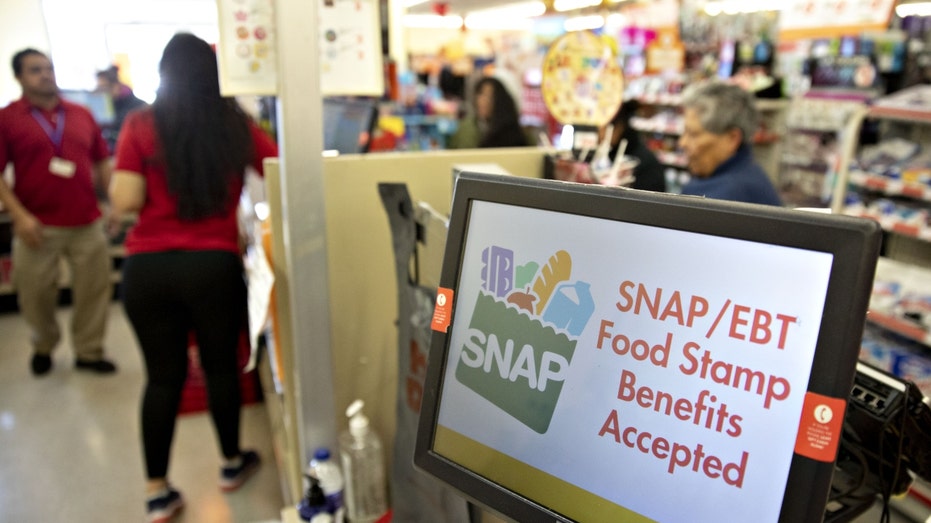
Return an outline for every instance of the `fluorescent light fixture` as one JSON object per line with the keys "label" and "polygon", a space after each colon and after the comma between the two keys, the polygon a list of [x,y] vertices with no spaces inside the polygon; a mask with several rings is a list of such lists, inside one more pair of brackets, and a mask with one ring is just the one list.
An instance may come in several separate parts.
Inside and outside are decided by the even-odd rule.
{"label": "fluorescent light fixture", "polygon": [[560,12],[597,6],[601,4],[601,0],[554,0],[553,7],[555,10]]}
{"label": "fluorescent light fixture", "polygon": [[409,8],[417,6],[426,3],[431,0],[404,0],[403,4],[405,8]]}
{"label": "fluorescent light fixture", "polygon": [[931,16],[931,2],[919,2],[915,3],[904,3],[897,6],[895,10],[897,15],[901,18],[904,18],[908,16]]}
{"label": "fluorescent light fixture", "polygon": [[599,15],[590,15],[586,16],[580,16],[567,19],[564,24],[564,28],[567,32],[597,29],[603,27],[605,24],[605,20],[603,16]]}
{"label": "fluorescent light fixture", "polygon": [[704,11],[710,16],[716,16],[722,14],[734,15],[735,14],[750,13],[766,11],[778,11],[782,10],[785,3],[784,0],[718,0],[716,1],[710,1],[705,4]]}
{"label": "fluorescent light fixture", "polygon": [[470,11],[468,16],[478,16],[483,17],[487,16],[504,17],[512,17],[527,18],[540,16],[546,13],[546,5],[541,1],[522,1],[508,4],[505,4],[492,8]]}
{"label": "fluorescent light fixture", "polygon": [[612,13],[607,15],[605,19],[605,27],[628,27],[630,24],[627,16],[621,13]]}
{"label": "fluorescent light fixture", "polygon": [[457,29],[461,28],[463,21],[462,17],[455,15],[446,16],[434,15],[422,15],[406,14],[403,18],[403,26],[409,28],[426,28],[449,29]]}
{"label": "fluorescent light fixture", "polygon": [[465,17],[464,23],[466,27],[473,30],[515,30],[526,31],[532,29],[533,25],[533,21],[529,18],[514,18],[485,15],[478,15],[470,14]]}
{"label": "fluorescent light fixture", "polygon": [[465,17],[465,26],[470,29],[497,29],[530,30],[534,24],[531,18],[546,14],[546,5],[540,1],[525,1],[502,5],[498,7],[473,11]]}

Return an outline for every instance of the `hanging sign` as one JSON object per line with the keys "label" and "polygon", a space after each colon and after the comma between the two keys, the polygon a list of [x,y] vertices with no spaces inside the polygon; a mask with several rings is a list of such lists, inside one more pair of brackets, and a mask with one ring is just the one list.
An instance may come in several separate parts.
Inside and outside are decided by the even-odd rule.
{"label": "hanging sign", "polygon": [[829,38],[854,35],[867,31],[885,31],[888,27],[896,0],[788,0],[779,15],[779,36],[781,40],[789,40],[813,38]]}
{"label": "hanging sign", "polygon": [[646,53],[646,68],[648,72],[653,74],[672,73],[681,73],[685,67],[685,48],[678,36],[677,30],[664,30],[659,33],[657,38],[647,46]]}
{"label": "hanging sign", "polygon": [[219,34],[218,59],[221,93],[225,96],[252,95],[275,95],[277,91],[277,48],[273,0],[217,0]]}
{"label": "hanging sign", "polygon": [[318,15],[319,22],[320,68],[321,91],[323,95],[359,95],[380,96],[384,95],[384,78],[380,35],[379,4],[373,0],[319,0],[320,4]]}

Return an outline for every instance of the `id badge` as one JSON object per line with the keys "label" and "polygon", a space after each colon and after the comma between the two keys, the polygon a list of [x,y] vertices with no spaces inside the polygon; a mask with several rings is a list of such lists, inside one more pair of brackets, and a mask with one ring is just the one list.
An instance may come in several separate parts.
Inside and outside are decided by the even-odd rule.
{"label": "id badge", "polygon": [[58,157],[53,157],[50,162],[49,167],[49,172],[55,175],[67,178],[73,177],[76,171],[76,165],[74,162]]}

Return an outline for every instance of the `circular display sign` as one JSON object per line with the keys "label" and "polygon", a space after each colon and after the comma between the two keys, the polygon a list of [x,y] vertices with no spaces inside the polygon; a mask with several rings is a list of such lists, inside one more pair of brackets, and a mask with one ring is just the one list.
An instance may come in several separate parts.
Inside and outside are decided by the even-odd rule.
{"label": "circular display sign", "polygon": [[565,34],[552,44],[543,61],[541,90],[546,106],[555,119],[562,124],[602,126],[610,122],[623,101],[624,83],[623,74],[613,47],[606,40],[588,31],[578,31]]}

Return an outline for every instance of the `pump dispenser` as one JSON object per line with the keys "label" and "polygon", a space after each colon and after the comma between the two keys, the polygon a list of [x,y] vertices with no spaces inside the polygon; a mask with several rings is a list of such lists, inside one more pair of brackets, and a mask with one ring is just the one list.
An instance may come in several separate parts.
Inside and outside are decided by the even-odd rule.
{"label": "pump dispenser", "polygon": [[364,404],[361,400],[356,400],[346,409],[346,414],[349,419],[349,429],[341,434],[339,438],[341,460],[345,481],[345,501],[348,519],[353,523],[370,523],[376,521],[388,511],[383,447],[377,434],[372,430],[368,418],[361,412]]}

